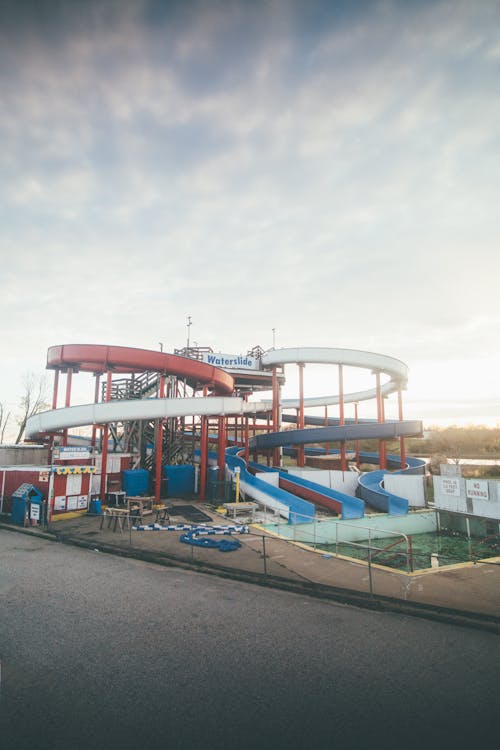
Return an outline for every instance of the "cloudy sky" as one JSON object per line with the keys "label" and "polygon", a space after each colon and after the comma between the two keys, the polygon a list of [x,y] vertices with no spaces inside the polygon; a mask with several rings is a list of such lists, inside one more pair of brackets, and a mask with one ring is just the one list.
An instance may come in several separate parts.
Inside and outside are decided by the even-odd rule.
{"label": "cloudy sky", "polygon": [[[405,414],[428,423],[500,422],[498,330],[500,321],[500,3],[496,0],[343,1],[339,0],[220,0],[166,2],[158,0],[0,0],[0,291],[3,314],[0,401],[15,411],[26,372],[43,373],[48,346],[66,343],[120,344],[171,351],[186,344],[187,316],[192,317],[191,342],[236,354],[255,346],[278,346],[334,346],[376,351],[402,359],[411,368]],[[311,369],[306,376],[307,396],[332,391],[332,373]]]}

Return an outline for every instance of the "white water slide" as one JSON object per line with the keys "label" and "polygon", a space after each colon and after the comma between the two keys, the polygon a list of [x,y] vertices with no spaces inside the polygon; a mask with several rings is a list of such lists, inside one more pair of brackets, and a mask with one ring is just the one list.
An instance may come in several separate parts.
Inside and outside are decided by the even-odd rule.
{"label": "white water slide", "polygon": [[[39,434],[76,427],[126,421],[188,416],[217,416],[253,414],[271,409],[271,400],[247,402],[238,397],[211,396],[206,398],[163,399],[153,398],[111,401],[67,407],[40,413],[29,418],[26,427],[26,438],[32,438]],[[267,368],[293,363],[309,363],[338,364],[368,369],[389,376],[389,381],[381,385],[381,394],[386,396],[406,386],[408,371],[407,366],[399,360],[379,354],[347,349],[305,347],[271,350],[262,356],[262,365]],[[154,369],[163,372],[161,357],[165,357],[165,367],[169,366],[174,360],[177,374],[182,374],[182,366],[191,377],[197,366],[206,367],[205,363],[182,357],[143,350],[83,345],[75,348],[83,361],[91,360],[92,370],[97,371],[96,359],[91,359],[91,352],[98,350],[103,359],[103,372],[106,364],[113,364],[113,351],[128,361],[123,352],[134,352],[134,369],[138,369],[139,353],[144,352],[144,370],[151,368],[151,358],[154,357]],[[49,349],[49,367],[75,366],[80,369],[85,369],[81,362],[66,359],[65,355],[75,357],[75,352],[69,347],[54,347]],[[339,403],[339,394],[304,399],[304,407],[323,406]],[[377,394],[376,388],[364,391],[344,394],[343,401],[349,403],[374,399]],[[299,408],[299,399],[284,399],[281,408]],[[50,356],[52,349],[58,351],[58,359]],[[100,349],[107,349],[104,357]],[[219,368],[211,368],[212,374]]]}

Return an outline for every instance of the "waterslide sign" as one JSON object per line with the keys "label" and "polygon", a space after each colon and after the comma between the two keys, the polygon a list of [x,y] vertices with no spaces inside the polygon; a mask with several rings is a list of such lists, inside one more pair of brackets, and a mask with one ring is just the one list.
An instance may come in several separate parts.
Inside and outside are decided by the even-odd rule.
{"label": "waterslide sign", "polygon": [[209,353],[203,352],[203,361],[216,367],[226,370],[254,370],[259,369],[259,360],[252,356],[246,355],[239,355],[219,353]]}
{"label": "waterslide sign", "polygon": [[466,494],[467,498],[473,499],[477,499],[488,500],[489,498],[488,481],[483,480],[467,479],[466,482]]}
{"label": "waterslide sign", "polygon": [[62,446],[55,449],[54,454],[54,458],[60,460],[88,459],[91,455],[90,447],[80,446]]}

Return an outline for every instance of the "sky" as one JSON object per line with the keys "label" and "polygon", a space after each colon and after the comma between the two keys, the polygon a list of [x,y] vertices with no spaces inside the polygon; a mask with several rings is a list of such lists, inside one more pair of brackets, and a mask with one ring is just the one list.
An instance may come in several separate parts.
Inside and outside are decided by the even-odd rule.
{"label": "sky", "polygon": [[[430,424],[500,424],[499,370],[500,192],[500,2],[496,0],[343,1],[329,0],[220,0],[165,2],[149,0],[0,0],[0,297],[2,306],[0,402],[15,415],[27,373],[44,374],[48,346],[73,343],[113,344],[171,351],[186,344],[188,315],[191,342],[229,353],[245,353],[250,347],[329,346],[378,352],[403,360],[410,368],[404,415]],[[306,396],[330,392],[337,373],[306,367]],[[294,396],[295,373],[290,371],[287,395]],[[93,400],[92,384],[81,400]]]}

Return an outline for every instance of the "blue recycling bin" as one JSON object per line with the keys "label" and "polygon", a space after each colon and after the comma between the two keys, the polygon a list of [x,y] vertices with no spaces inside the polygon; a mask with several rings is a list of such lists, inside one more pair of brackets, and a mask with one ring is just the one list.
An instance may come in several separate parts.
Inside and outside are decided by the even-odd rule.
{"label": "blue recycling bin", "polygon": [[[28,483],[22,483],[15,491],[12,495],[12,503],[11,516],[14,523],[24,526],[27,521],[34,520],[39,522],[43,521],[42,514],[43,496],[40,490],[32,484]],[[31,511],[31,506],[38,506],[38,509]]]}
{"label": "blue recycling bin", "polygon": [[89,509],[89,514],[94,514],[98,515],[102,514],[102,503],[100,499],[91,499]]}

